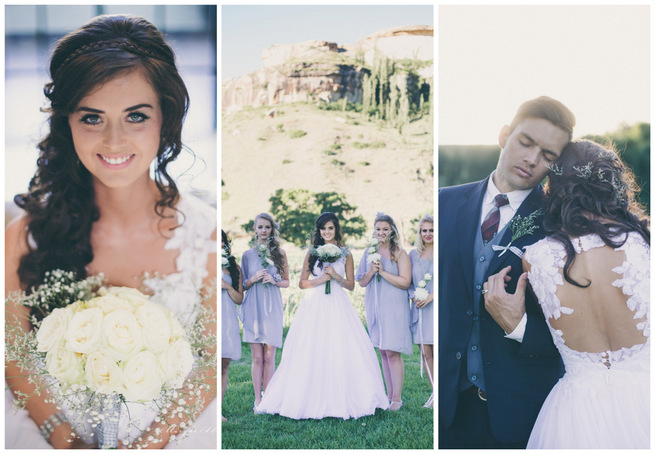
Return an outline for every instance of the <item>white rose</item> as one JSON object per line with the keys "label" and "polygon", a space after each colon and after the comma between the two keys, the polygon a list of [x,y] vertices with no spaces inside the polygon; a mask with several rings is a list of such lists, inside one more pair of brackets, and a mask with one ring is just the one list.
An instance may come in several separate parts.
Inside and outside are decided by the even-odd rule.
{"label": "white rose", "polygon": [[222,268],[227,268],[229,265],[229,261],[227,257],[223,256],[222,257]]}
{"label": "white rose", "polygon": [[377,262],[381,260],[381,255],[378,253],[374,253],[367,256],[367,263]]}
{"label": "white rose", "polygon": [[36,338],[38,343],[37,350],[41,352],[45,352],[49,351],[57,345],[64,337],[69,323],[72,317],[72,311],[64,308],[55,308],[48,316],[44,318],[40,327],[36,334]]}
{"label": "white rose", "polygon": [[427,273],[424,276],[424,280],[427,281],[431,280],[432,278],[431,274]]}
{"label": "white rose", "polygon": [[422,281],[419,281],[417,285],[421,288],[425,288],[427,284],[426,283],[424,280],[420,280]]}
{"label": "white rose", "polygon": [[265,259],[268,264],[270,265],[274,265],[273,259],[272,261],[270,258],[267,258]]}
{"label": "white rose", "polygon": [[155,354],[149,351],[143,351],[132,357],[124,364],[122,373],[123,395],[128,401],[143,402],[154,400],[159,394],[164,380],[160,374],[161,369],[159,363]]}
{"label": "white rose", "polygon": [[107,289],[108,293],[116,296],[136,306],[143,304],[149,301],[149,297],[145,294],[136,289],[128,287],[111,287]]}
{"label": "white rose", "polygon": [[121,392],[122,375],[119,367],[114,359],[100,352],[95,352],[90,354],[87,358],[85,366],[85,376],[87,385],[91,390],[107,394],[115,392]]}
{"label": "white rose", "polygon": [[84,376],[82,355],[79,355],[65,348],[65,343],[62,341],[47,353],[46,358],[46,369],[50,375],[67,384],[81,384]]}
{"label": "white rose", "polygon": [[167,315],[168,315],[169,322],[171,331],[171,339],[183,338],[186,334],[185,330],[183,326],[179,320],[173,312],[169,311]]}
{"label": "white rose", "polygon": [[139,352],[143,346],[143,335],[141,327],[133,313],[127,310],[119,309],[105,316],[102,324],[103,344],[107,346],[107,352],[117,360],[124,360]]}
{"label": "white rose", "polygon": [[379,242],[377,238],[373,237],[373,239],[372,237],[369,243],[372,246],[374,246],[378,244]]}
{"label": "white rose", "polygon": [[417,288],[414,293],[414,297],[419,300],[423,301],[427,299],[429,295],[426,289],[424,288]]}
{"label": "white rose", "polygon": [[104,314],[108,314],[117,310],[121,309],[125,310],[132,311],[132,305],[126,300],[109,293],[109,294],[100,297],[94,298],[90,301],[94,303],[94,305],[102,310]]}
{"label": "white rose", "polygon": [[98,308],[91,307],[83,310],[74,314],[69,322],[65,337],[67,343],[66,348],[78,353],[91,353],[101,343],[101,329],[103,318],[103,312]]}
{"label": "white rose", "polygon": [[171,334],[171,326],[166,312],[159,305],[149,302],[138,307],[135,312],[136,318],[142,329],[144,344],[147,348],[153,351],[158,352],[164,351],[168,347]]}
{"label": "white rose", "polygon": [[159,360],[166,378],[166,382],[175,388],[181,387],[186,377],[191,371],[194,361],[190,344],[184,339],[178,339],[171,344],[167,350],[159,355]]}

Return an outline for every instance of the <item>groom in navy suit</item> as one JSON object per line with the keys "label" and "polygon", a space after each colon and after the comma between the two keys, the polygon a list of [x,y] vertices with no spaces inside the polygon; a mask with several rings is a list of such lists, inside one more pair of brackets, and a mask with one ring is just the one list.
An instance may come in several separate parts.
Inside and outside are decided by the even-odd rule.
{"label": "groom in navy suit", "polygon": [[541,97],[522,104],[511,124],[502,128],[499,137],[501,154],[495,171],[483,181],[440,189],[439,197],[439,448],[525,448],[533,425],[545,398],[564,371],[561,359],[553,343],[540,307],[528,292],[524,299],[528,278],[522,271],[522,249],[544,237],[541,210],[543,194],[541,183],[548,173],[547,165],[555,161],[571,138],[575,119],[567,107],[552,98]]}

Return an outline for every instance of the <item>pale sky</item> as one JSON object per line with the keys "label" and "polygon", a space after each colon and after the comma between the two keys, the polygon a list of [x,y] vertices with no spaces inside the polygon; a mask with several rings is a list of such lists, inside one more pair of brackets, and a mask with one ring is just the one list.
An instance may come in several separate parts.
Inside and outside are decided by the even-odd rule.
{"label": "pale sky", "polygon": [[573,111],[577,120],[574,137],[611,132],[626,124],[650,121],[650,39],[649,32],[650,6],[520,6],[439,6],[438,11],[438,74],[439,144],[495,144],[501,127],[510,122],[518,107],[523,101],[545,95],[558,99]]}
{"label": "pale sky", "polygon": [[432,5],[335,5],[225,5],[221,7],[222,69],[223,81],[227,78],[236,78],[250,73],[262,67],[261,51],[275,44],[290,44],[313,40],[324,40],[334,42],[340,45],[352,44],[376,32],[393,27],[411,25],[432,25],[434,13]]}

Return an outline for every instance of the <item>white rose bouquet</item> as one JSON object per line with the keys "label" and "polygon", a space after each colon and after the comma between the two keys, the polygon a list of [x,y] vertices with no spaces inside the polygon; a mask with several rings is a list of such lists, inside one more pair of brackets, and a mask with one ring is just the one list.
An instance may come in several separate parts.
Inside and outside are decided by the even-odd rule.
{"label": "white rose bouquet", "polygon": [[414,294],[415,298],[423,301],[428,298],[429,294],[426,288],[428,282],[432,281],[432,276],[428,273],[426,273],[423,279],[418,282]]}
{"label": "white rose bouquet", "polygon": [[[205,387],[189,375],[204,359],[194,359],[199,343],[216,341],[202,338],[203,327],[182,325],[171,310],[149,300],[148,296],[135,289],[124,287],[103,287],[99,277],[90,277],[81,281],[75,281],[72,273],[57,271],[47,274],[44,283],[29,296],[13,295],[22,304],[32,308],[31,323],[35,329],[27,333],[20,329],[18,320],[7,321],[6,356],[9,361],[15,361],[20,368],[29,372],[28,379],[37,385],[37,390],[46,388],[57,406],[66,405],[72,425],[79,427],[89,424],[97,431],[101,447],[117,447],[117,428],[121,405],[127,402],[137,402],[158,410],[161,418],[165,418],[167,410],[173,405],[181,413],[196,414],[196,406],[179,407],[178,390],[183,387],[194,390]],[[16,405],[24,406],[30,396],[17,396]],[[35,314],[44,316],[41,321]]]}
{"label": "white rose bouquet", "polygon": [[[367,250],[368,254],[367,259],[367,264],[381,261],[381,256],[378,252],[379,244],[378,238],[372,237],[369,243]],[[379,273],[376,273],[378,283],[380,281],[380,277]]]}
{"label": "white rose bouquet", "polygon": [[[310,249],[310,254],[317,257],[320,263],[333,263],[343,257],[346,253],[346,249],[338,246],[334,244],[326,244]],[[330,294],[331,290],[331,285],[329,279],[325,286],[325,294]]]}

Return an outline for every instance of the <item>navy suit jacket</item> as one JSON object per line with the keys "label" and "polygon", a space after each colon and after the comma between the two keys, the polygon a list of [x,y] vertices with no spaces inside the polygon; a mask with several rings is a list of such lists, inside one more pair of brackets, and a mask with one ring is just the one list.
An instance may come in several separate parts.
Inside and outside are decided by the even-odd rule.
{"label": "navy suit jacket", "polygon": [[[458,385],[473,322],[472,318],[474,298],[480,298],[480,342],[488,410],[492,433],[500,441],[506,443],[526,443],[539,411],[548,393],[564,372],[561,358],[553,342],[540,307],[528,291],[526,299],[527,326],[522,343],[504,337],[504,331],[484,308],[484,298],[474,288],[473,278],[475,237],[478,233],[483,197],[490,177],[482,181],[439,190],[439,414],[441,427],[447,428],[452,425],[458,397]],[[496,253],[490,263],[484,280],[511,264],[511,280],[506,287],[507,293],[514,293],[518,279],[522,272],[522,260],[510,251],[504,254]],[[542,207],[543,193],[541,186],[537,186],[520,206],[516,214],[525,217]],[[533,243],[544,237],[542,217],[537,220],[539,227],[533,234],[521,237],[512,244],[520,248]],[[510,242],[512,233],[508,227],[500,243],[503,247]]]}

